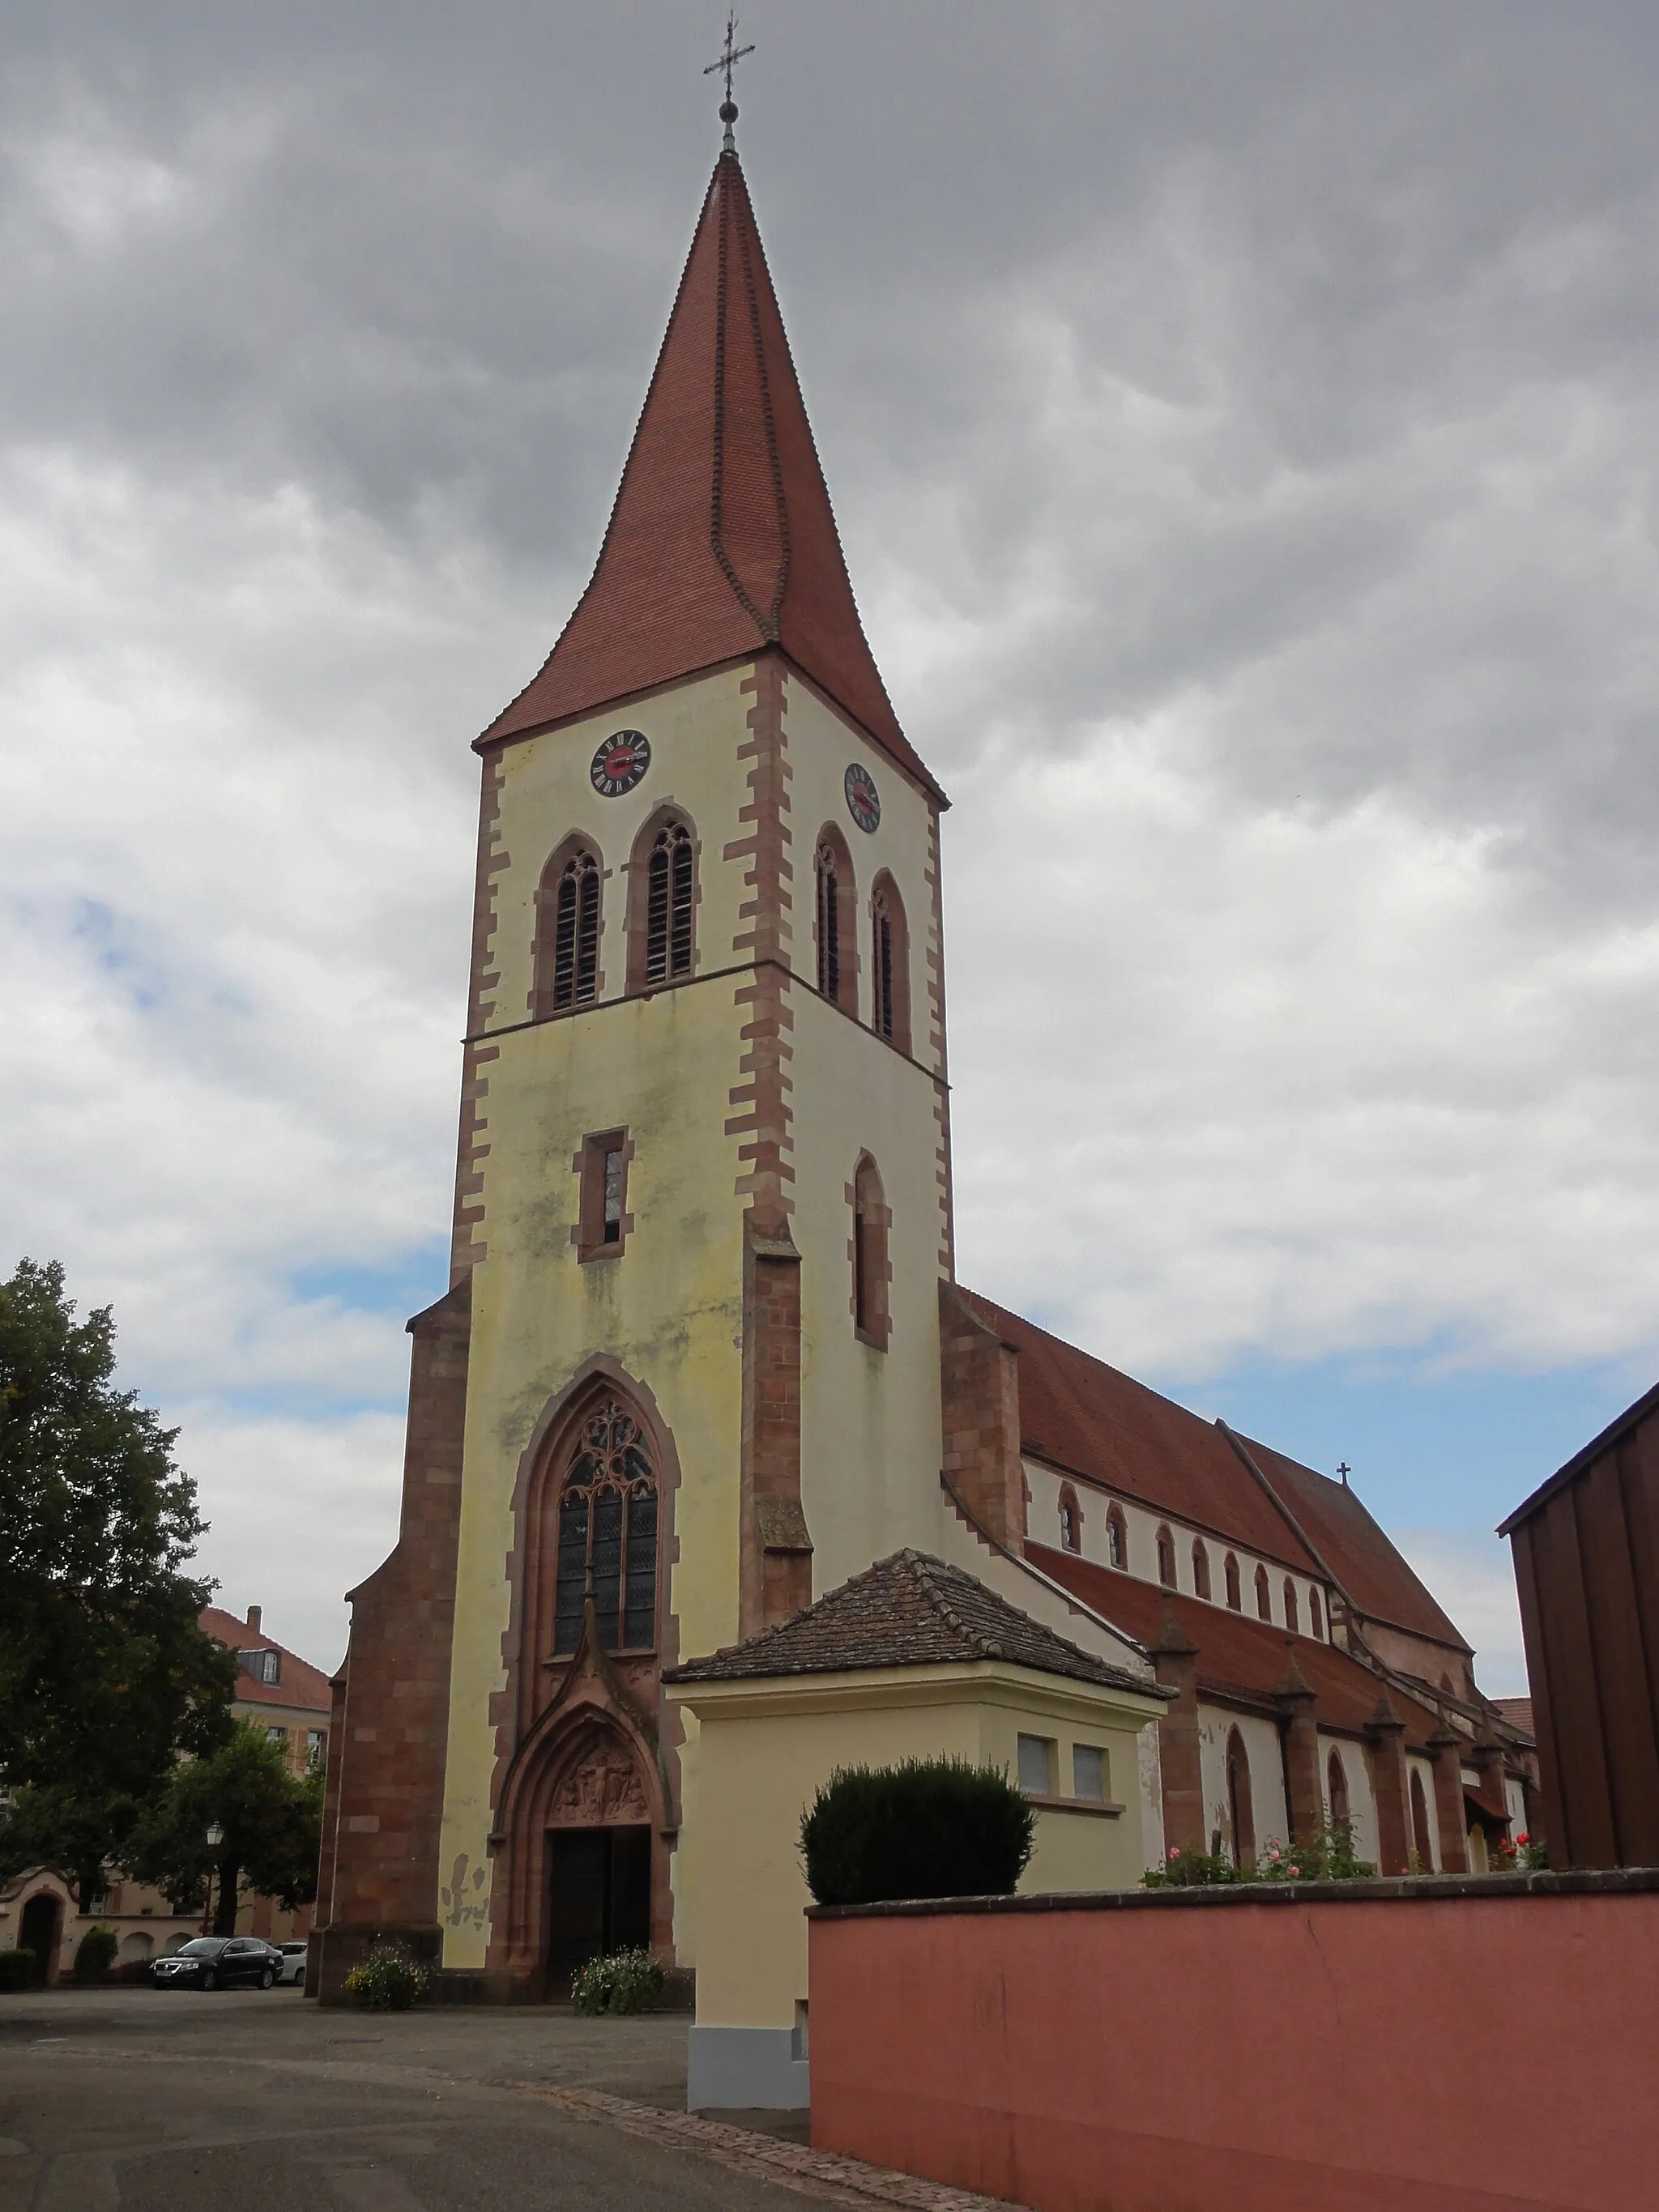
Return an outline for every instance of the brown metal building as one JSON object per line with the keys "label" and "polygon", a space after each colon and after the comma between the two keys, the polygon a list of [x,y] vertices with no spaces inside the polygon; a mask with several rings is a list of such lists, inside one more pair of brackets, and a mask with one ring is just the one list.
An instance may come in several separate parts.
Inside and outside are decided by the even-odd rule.
{"label": "brown metal building", "polygon": [[1659,1389],[1658,1385],[1624,1413],[1512,1513],[1498,1530],[1511,1541],[1533,1702],[1533,1718],[1541,1771],[1542,1820],[1552,1867],[1659,1866]]}

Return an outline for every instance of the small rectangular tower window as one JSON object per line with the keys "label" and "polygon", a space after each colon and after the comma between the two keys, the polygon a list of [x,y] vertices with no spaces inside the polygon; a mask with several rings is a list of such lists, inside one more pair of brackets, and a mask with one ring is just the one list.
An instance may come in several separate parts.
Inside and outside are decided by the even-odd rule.
{"label": "small rectangular tower window", "polygon": [[633,1152],[625,1128],[587,1136],[572,1166],[580,1177],[579,1218],[571,1233],[582,1261],[621,1251],[633,1223],[626,1209],[628,1167]]}

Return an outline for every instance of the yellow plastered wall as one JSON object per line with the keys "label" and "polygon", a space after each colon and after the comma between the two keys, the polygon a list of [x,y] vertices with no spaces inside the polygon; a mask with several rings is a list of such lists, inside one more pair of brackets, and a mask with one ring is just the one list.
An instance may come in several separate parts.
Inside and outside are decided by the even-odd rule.
{"label": "yellow plastered wall", "polygon": [[[592,1353],[605,1352],[648,1392],[678,1455],[668,1593],[682,1658],[717,1649],[738,1634],[742,1332],[742,1138],[725,1134],[751,1012],[736,999],[750,981],[732,939],[750,930],[749,860],[724,854],[750,834],[747,669],[738,667],[504,749],[495,891],[493,1058],[484,1062],[482,1261],[475,1268],[441,1864],[487,1865],[495,1741],[489,1700],[504,1686],[514,1491],[536,1426]],[[936,1289],[942,1233],[934,1085],[929,1074],[815,995],[811,850],[823,820],[836,818],[856,856],[864,1012],[868,1014],[867,896],[877,869],[890,869],[908,909],[913,1036],[927,1049],[929,809],[884,756],[793,678],[784,699],[794,910],[791,1090],[795,1239],[803,1256],[802,1485],[818,1595],[903,1543],[939,1547],[939,1400]],[[671,801],[690,817],[698,842],[697,963],[690,985],[627,999],[624,868],[641,830]],[[590,839],[602,860],[601,1003],[569,1017],[531,1023],[537,891],[547,859],[574,831]],[[848,1186],[860,1148],[877,1158],[891,1213],[892,1337],[885,1353],[860,1344],[852,1332]],[[623,1125],[633,1140],[625,1204],[634,1224],[621,1254],[581,1263],[571,1238],[579,1198],[573,1160],[586,1134]],[[622,726],[647,733],[653,765],[635,791],[608,799],[593,790],[588,768],[600,741]],[[842,784],[850,760],[868,767],[883,799],[882,826],[866,838],[848,814]],[[446,1929],[446,1966],[483,1965],[488,1923]],[[686,1827],[700,1818],[695,1720],[689,1717],[681,1778]],[[676,1949],[690,1958],[695,1910],[676,1904]]]}
{"label": "yellow plastered wall", "polygon": [[1048,1807],[1037,1811],[1036,1849],[1020,1889],[1089,1890],[1135,1886],[1141,1879],[1143,1849],[1136,1772],[1138,1732],[1157,1712],[1152,1700],[987,1662],[975,1666],[891,1670],[772,1683],[686,1686],[669,1692],[696,1709],[700,1720],[700,1816],[682,1844],[681,1880],[698,1925],[698,2025],[788,2027],[807,1992],[806,1887],[798,1852],[800,1814],[837,1767],[946,1753],[1014,1771],[1016,1736],[1024,1730],[1055,1740],[1067,1767],[1073,1741],[1103,1747],[1126,1799],[1115,1818]]}

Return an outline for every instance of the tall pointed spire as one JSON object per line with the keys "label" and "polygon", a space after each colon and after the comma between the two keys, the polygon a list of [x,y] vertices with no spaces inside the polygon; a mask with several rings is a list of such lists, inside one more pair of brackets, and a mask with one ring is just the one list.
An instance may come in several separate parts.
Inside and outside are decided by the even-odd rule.
{"label": "tall pointed spire", "polygon": [[775,646],[932,793],[943,797],[902,732],[861,628],[830,505],[740,164],[734,152],[718,158],[592,578],[543,669],[480,738],[481,744],[525,734],[623,697]]}

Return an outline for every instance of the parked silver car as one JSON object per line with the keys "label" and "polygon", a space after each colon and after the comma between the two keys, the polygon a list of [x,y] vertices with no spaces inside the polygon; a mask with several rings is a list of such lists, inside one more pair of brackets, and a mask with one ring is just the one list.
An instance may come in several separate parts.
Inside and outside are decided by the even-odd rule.
{"label": "parked silver car", "polygon": [[278,1984],[302,1984],[305,1978],[308,1946],[305,1940],[285,1942],[277,1947],[282,1957],[282,1964],[277,1974]]}

